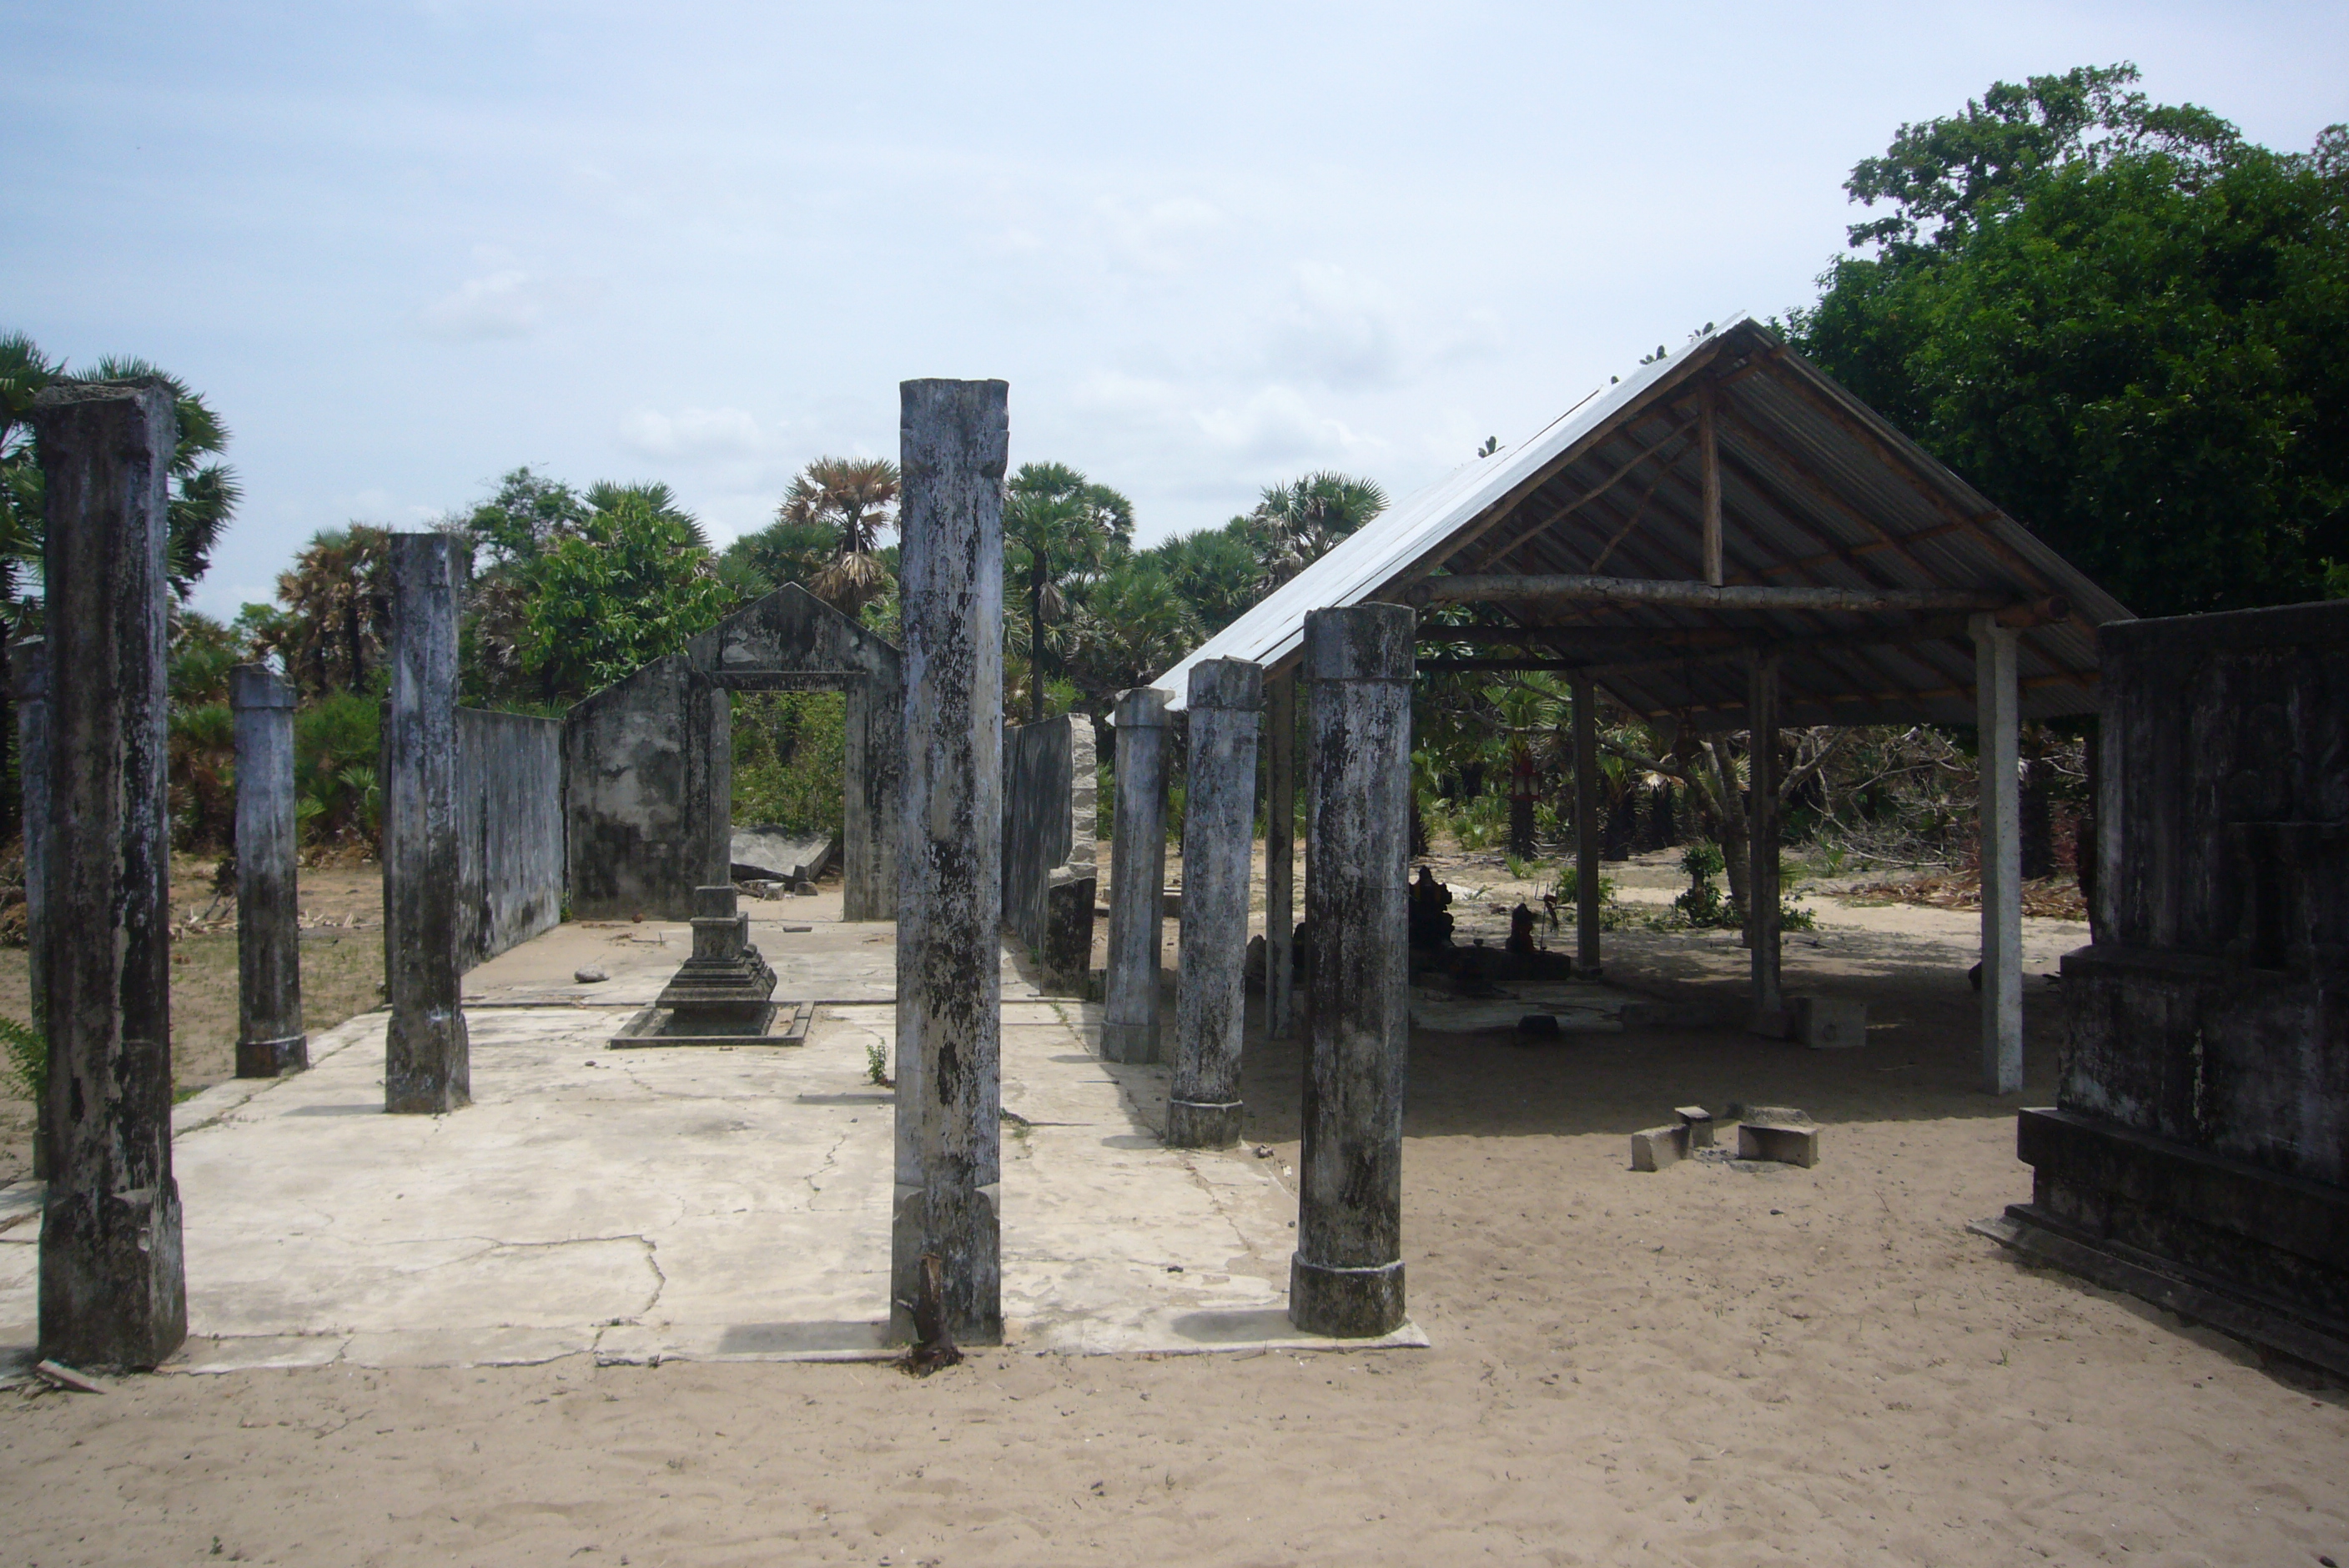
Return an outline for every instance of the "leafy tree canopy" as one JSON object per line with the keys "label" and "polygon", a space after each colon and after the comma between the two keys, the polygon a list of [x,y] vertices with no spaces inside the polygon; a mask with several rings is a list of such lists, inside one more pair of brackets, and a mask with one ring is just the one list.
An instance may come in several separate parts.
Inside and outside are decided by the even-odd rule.
{"label": "leafy tree canopy", "polygon": [[716,623],[730,606],[730,598],[717,575],[698,522],[677,507],[667,487],[596,485],[587,492],[595,510],[545,550],[533,568],[521,648],[522,663],[551,696],[580,696],[626,676],[654,659],[679,650],[688,640]]}
{"label": "leafy tree canopy", "polygon": [[2349,558],[2349,371],[2336,347],[2349,324],[2349,130],[2328,129],[2308,154],[2281,153],[2246,142],[2228,122],[2196,106],[2156,106],[2132,88],[2136,69],[2119,65],[1999,85],[1960,115],[1902,128],[1885,155],[1857,164],[1847,187],[1855,201],[1890,208],[1850,230],[1854,252],[1829,266],[1819,302],[1790,321],[1795,344],[2140,614],[2184,613],[2299,600],[2322,593],[2328,562]]}

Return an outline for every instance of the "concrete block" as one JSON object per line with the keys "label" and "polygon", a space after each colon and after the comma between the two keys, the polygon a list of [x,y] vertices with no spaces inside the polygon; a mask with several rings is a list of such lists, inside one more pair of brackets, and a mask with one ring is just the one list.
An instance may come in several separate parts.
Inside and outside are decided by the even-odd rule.
{"label": "concrete block", "polygon": [[1818,1163],[1818,1128],[1809,1123],[1778,1122],[1747,1120],[1740,1123],[1738,1157],[1744,1160],[1764,1161],[1786,1163],[1810,1168]]}
{"label": "concrete block", "polygon": [[1699,1105],[1676,1108],[1675,1114],[1681,1123],[1688,1131],[1688,1143],[1691,1148],[1713,1147],[1715,1142],[1713,1119],[1710,1112]]}
{"label": "concrete block", "polygon": [[1636,1171],[1658,1171],[1676,1163],[1687,1156],[1691,1136],[1688,1124],[1677,1123],[1640,1130],[1631,1135],[1631,1169]]}
{"label": "concrete block", "polygon": [[1867,1009],[1865,1002],[1853,999],[1806,995],[1790,998],[1794,1038],[1814,1049],[1854,1048],[1867,1044]]}

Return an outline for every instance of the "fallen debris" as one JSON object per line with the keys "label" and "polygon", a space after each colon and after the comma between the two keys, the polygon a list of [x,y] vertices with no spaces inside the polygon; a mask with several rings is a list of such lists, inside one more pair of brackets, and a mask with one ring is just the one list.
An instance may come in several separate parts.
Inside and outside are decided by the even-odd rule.
{"label": "fallen debris", "polygon": [[33,1369],[37,1377],[56,1387],[70,1391],[95,1394],[108,1393],[106,1384],[56,1361],[44,1359],[36,1363]]}

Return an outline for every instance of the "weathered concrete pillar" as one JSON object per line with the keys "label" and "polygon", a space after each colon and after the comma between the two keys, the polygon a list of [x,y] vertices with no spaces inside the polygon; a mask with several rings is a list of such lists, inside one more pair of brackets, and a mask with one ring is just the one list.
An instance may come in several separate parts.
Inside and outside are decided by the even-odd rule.
{"label": "weathered concrete pillar", "polygon": [[1268,1038],[1287,1037],[1294,1032],[1294,939],[1295,924],[1294,867],[1296,675],[1293,670],[1267,682],[1268,780],[1266,860],[1266,1031]]}
{"label": "weathered concrete pillar", "polygon": [[386,1108],[388,1112],[435,1114],[470,1104],[469,1037],[462,1011],[459,955],[456,755],[458,560],[453,538],[437,533],[392,535],[388,563],[392,576],[390,688],[385,727],[383,842],[387,994],[391,1014],[387,1034]]}
{"label": "weathered concrete pillar", "polygon": [[[17,640],[10,648],[11,686],[16,715],[23,832],[30,1021],[38,1028],[47,1013],[46,915],[49,830],[48,749],[49,742],[47,653],[44,638],[31,637]],[[45,1181],[50,1174],[47,1096],[43,1095],[35,1108],[33,1176]]]}
{"label": "weathered concrete pillar", "polygon": [[181,1205],[171,1164],[165,567],[169,471],[177,427],[171,393],[153,381],[132,386],[62,386],[40,393],[32,410],[44,479],[45,566],[50,672],[47,892],[47,1125],[54,1138],[39,1256],[39,1353],[72,1366],[153,1367],[177,1349],[186,1336]]}
{"label": "weathered concrete pillar", "polygon": [[1187,782],[1184,832],[1185,888],[1179,942],[1176,1042],[1165,1141],[1174,1147],[1223,1148],[1238,1142],[1242,1110],[1239,1090],[1243,1042],[1248,903],[1257,770],[1257,731],[1262,718],[1264,682],[1261,665],[1240,660],[1207,660],[1194,665],[1189,675]]}
{"label": "weathered concrete pillar", "polygon": [[[896,1170],[891,1282],[891,1332],[902,1341],[923,1338],[916,1317],[930,1318],[959,1343],[999,1343],[1002,1332],[998,1197],[999,1141],[1002,487],[1008,448],[1008,387],[1001,381],[915,380],[901,384],[901,610],[904,632],[905,769],[898,851]],[[938,1258],[945,1299],[925,1299],[924,1257]]]}
{"label": "weathered concrete pillar", "polygon": [[1158,1010],[1165,851],[1165,801],[1168,718],[1164,694],[1148,686],[1123,692],[1113,711],[1116,769],[1111,908],[1101,1052],[1105,1061],[1148,1064],[1161,1059]]}
{"label": "weathered concrete pillar", "polygon": [[1747,930],[1754,1006],[1759,1024],[1782,1013],[1780,904],[1780,820],[1776,770],[1777,717],[1779,702],[1779,657],[1774,652],[1754,655],[1749,668],[1749,776],[1748,779],[1749,856]]}
{"label": "weathered concrete pillar", "polygon": [[1307,915],[1313,943],[1312,1009],[1301,1106],[1300,1198],[1288,1313],[1303,1332],[1371,1337],[1390,1332],[1404,1321],[1404,1271],[1400,1253],[1402,1120],[1409,1026],[1407,909],[1412,683],[1414,667],[1414,614],[1403,606],[1371,604],[1309,613],[1303,638],[1303,670],[1311,703],[1307,748]]}
{"label": "weathered concrete pillar", "polygon": [[240,1032],[236,1048],[236,1073],[239,1078],[268,1078],[303,1069],[308,1065],[300,987],[293,687],[264,665],[243,664],[231,670],[231,704],[234,714],[240,1002]]}
{"label": "weathered concrete pillar", "polygon": [[1982,1040],[1984,1090],[1998,1095],[2019,1093],[2023,1087],[2023,1019],[2021,943],[2020,811],[2018,762],[2020,714],[2017,659],[2019,631],[1998,625],[1993,616],[1974,616],[1971,630],[1976,647],[1980,820],[1982,1005]]}
{"label": "weathered concrete pillar", "polygon": [[1598,815],[1598,753],[1594,682],[1579,677],[1571,683],[1574,758],[1577,886],[1577,971],[1585,978],[1597,978],[1602,972],[1601,935],[1600,834]]}

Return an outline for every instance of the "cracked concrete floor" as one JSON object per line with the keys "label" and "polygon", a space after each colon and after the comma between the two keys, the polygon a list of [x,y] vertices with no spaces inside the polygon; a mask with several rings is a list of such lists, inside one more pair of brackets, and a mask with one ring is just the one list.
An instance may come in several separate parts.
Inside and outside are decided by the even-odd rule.
{"label": "cracked concrete floor", "polygon": [[[172,1367],[195,1372],[327,1364],[425,1367],[535,1363],[580,1353],[626,1364],[674,1359],[851,1359],[884,1356],[893,1098],[867,1079],[868,1047],[891,1047],[895,1009],[883,1002],[821,1006],[805,1047],[609,1051],[605,1045],[628,1007],[488,1005],[469,1007],[474,1105],[447,1117],[392,1118],[380,1113],[384,1013],[364,1015],[314,1041],[311,1070],[283,1081],[222,1084],[177,1108],[174,1154],[184,1209],[191,1341]],[[1297,1335],[1284,1316],[1295,1201],[1279,1168],[1247,1152],[1170,1151],[1160,1144],[1168,1073],[1098,1060],[1098,1008],[1039,995],[1006,960],[1003,1024],[1004,1279],[1009,1343],[1033,1350],[1173,1352],[1333,1344]],[[34,1343],[36,1211],[20,1188],[0,1197],[0,1358]],[[469,1002],[496,1003],[500,989],[468,983]],[[1425,1343],[1410,1326],[1387,1343]],[[541,982],[515,974],[517,995]]]}

